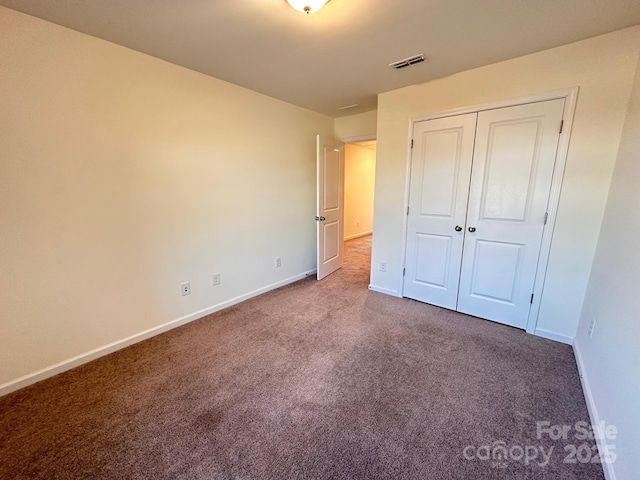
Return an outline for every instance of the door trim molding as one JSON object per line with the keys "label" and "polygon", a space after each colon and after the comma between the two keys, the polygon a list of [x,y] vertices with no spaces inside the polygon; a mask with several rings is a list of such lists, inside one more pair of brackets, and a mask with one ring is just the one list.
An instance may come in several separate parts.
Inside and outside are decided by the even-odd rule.
{"label": "door trim molding", "polygon": [[342,142],[346,144],[347,143],[357,143],[366,141],[370,141],[377,140],[377,135],[375,134],[368,134],[370,135],[351,136],[353,137],[338,138],[337,140]]}
{"label": "door trim molding", "polygon": [[538,266],[534,286],[534,300],[530,310],[526,329],[527,333],[536,334],[538,319],[544,288],[553,235],[555,226],[563,179],[566,163],[577,100],[579,87],[568,88],[565,95],[565,106],[563,114],[563,130],[559,137],[550,196],[549,194],[547,228],[544,229],[538,262]]}
{"label": "door trim molding", "polygon": [[[456,108],[421,116],[413,117],[409,119],[410,125],[418,122],[440,118],[479,112],[484,111],[534,103],[558,99],[568,99],[571,97],[577,97],[579,86],[572,87],[520,97],[512,99],[498,101]],[[569,132],[568,127],[563,133]]]}
{"label": "door trim molding", "polygon": [[[412,150],[411,145],[414,127],[415,123],[441,118],[522,105],[560,99],[565,99],[563,115],[563,130],[559,137],[551,187],[548,204],[548,215],[547,225],[543,232],[534,285],[534,300],[531,306],[526,326],[526,332],[535,335],[544,287],[553,233],[555,226],[562,184],[568,152],[570,139],[579,90],[578,86],[515,98],[447,110],[410,118],[408,128],[406,165],[405,172],[405,195],[403,212],[405,212],[409,204],[411,165]],[[403,233],[401,257],[403,261],[403,267],[406,260],[406,251],[408,216],[403,214]],[[404,291],[404,277],[400,277],[398,285],[398,291],[401,297]]]}

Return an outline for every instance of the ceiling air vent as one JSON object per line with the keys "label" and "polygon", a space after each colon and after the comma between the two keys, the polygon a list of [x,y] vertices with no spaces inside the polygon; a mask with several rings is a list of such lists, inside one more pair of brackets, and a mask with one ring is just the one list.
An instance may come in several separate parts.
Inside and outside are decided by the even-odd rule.
{"label": "ceiling air vent", "polygon": [[401,69],[415,64],[420,63],[426,61],[425,56],[423,53],[389,64],[390,67],[397,69]]}

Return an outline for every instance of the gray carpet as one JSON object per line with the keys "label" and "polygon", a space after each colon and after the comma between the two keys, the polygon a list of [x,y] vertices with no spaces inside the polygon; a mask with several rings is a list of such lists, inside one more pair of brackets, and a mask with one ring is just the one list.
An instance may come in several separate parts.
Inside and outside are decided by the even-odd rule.
{"label": "gray carpet", "polygon": [[[603,479],[602,468],[596,463],[565,463],[571,445],[593,447],[593,441],[576,440],[572,432],[565,441],[536,436],[536,421],[548,421],[552,425],[572,425],[589,419],[571,348],[507,327],[405,299],[395,298],[368,291],[370,237],[346,242],[346,267],[320,282],[310,278],[261,296],[14,393],[0,399],[0,478],[5,479],[412,479]],[[503,445],[495,442],[505,442],[507,455],[486,460],[487,449]],[[525,461],[518,448],[528,448],[535,460]],[[540,448],[553,451],[545,465]]]}

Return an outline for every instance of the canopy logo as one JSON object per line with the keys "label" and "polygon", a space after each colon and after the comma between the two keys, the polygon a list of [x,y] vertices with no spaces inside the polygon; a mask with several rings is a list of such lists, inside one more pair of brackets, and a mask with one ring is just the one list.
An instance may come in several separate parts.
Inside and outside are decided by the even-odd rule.
{"label": "canopy logo", "polygon": [[[572,425],[555,425],[548,421],[537,421],[536,426],[536,439],[545,441],[546,446],[531,444],[523,445],[515,444],[509,445],[504,441],[500,440],[480,446],[468,445],[463,449],[463,457],[470,461],[491,461],[494,468],[506,468],[510,462],[521,462],[527,465],[547,466],[552,459],[556,445],[548,445],[550,440],[554,442],[560,441],[564,444],[562,455],[562,463],[612,463],[616,460],[615,445],[611,443],[617,436],[618,431],[616,427],[602,422],[592,427],[588,422],[580,421]],[[599,440],[600,445],[604,451],[599,453],[595,440]]]}

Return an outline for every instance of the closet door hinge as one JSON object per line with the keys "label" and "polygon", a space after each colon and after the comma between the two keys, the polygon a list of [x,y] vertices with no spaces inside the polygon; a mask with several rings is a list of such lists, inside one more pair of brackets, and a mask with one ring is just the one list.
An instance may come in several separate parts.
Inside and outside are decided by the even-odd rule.
{"label": "closet door hinge", "polygon": [[405,276],[406,272],[406,268],[403,268],[403,278]]}
{"label": "closet door hinge", "polygon": [[410,207],[408,205],[407,208],[407,216],[409,216]]}
{"label": "closet door hinge", "polygon": [[564,120],[561,120],[560,129],[559,128],[559,133],[560,135],[563,131]]}
{"label": "closet door hinge", "polygon": [[546,225],[548,220],[548,215],[549,215],[547,211],[545,214],[544,221],[544,225]]}
{"label": "closet door hinge", "polygon": [[414,141],[412,138],[411,143],[411,149],[415,148],[414,147]]}
{"label": "closet door hinge", "polygon": [[533,303],[534,295],[532,292],[531,297],[530,303],[532,304]]}

